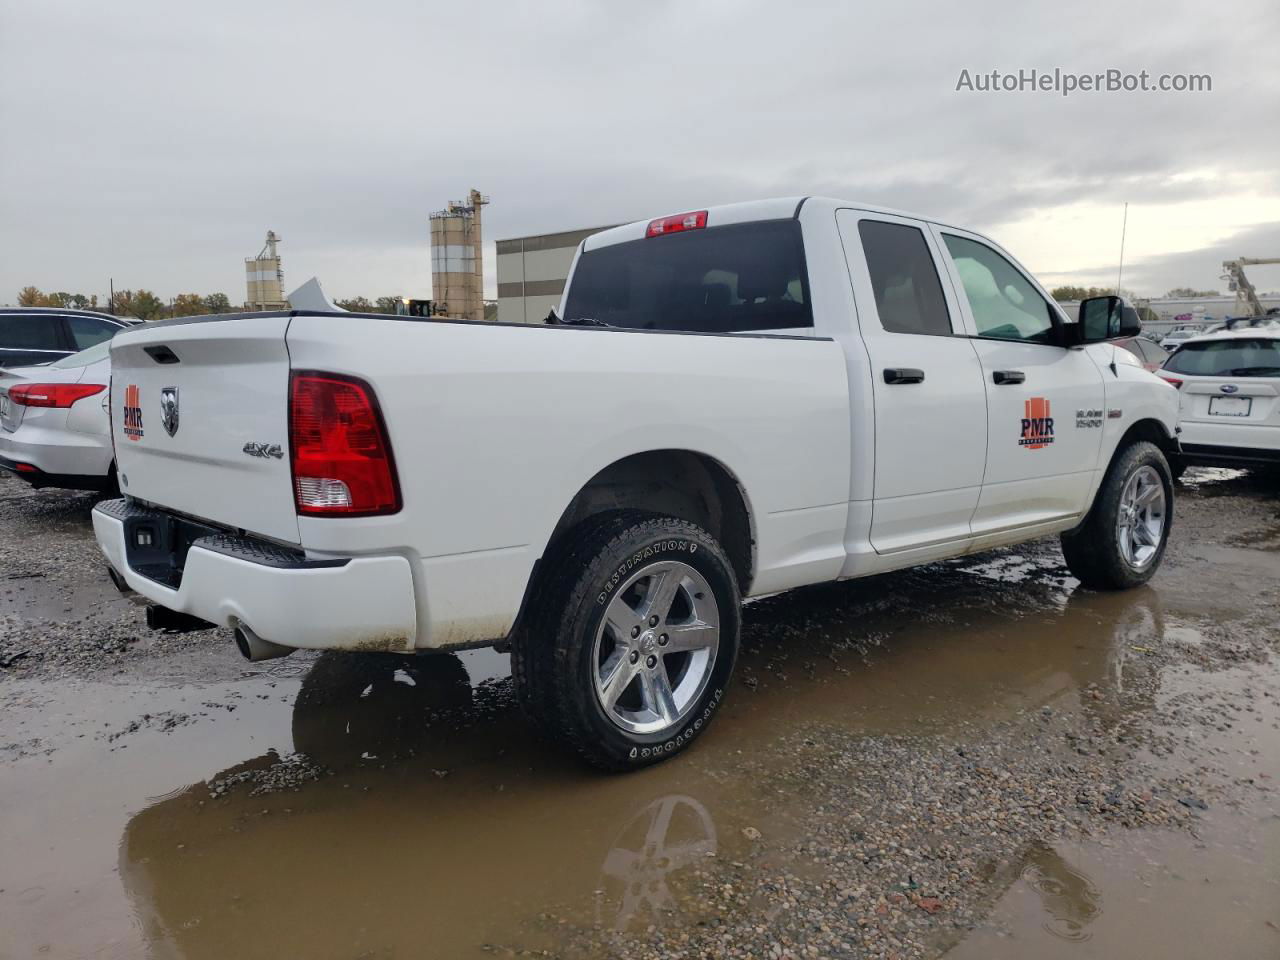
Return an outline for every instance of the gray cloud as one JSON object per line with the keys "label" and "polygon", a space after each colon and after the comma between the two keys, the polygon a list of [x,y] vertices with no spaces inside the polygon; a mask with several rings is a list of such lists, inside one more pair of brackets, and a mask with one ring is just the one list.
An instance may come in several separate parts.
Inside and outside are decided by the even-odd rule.
{"label": "gray cloud", "polygon": [[[1196,250],[1140,258],[1125,265],[1123,287],[1156,297],[1175,287],[1188,286],[1198,289],[1215,289],[1225,294],[1229,292],[1222,276],[1222,261],[1244,257],[1263,258],[1280,257],[1280,224],[1264,224],[1237,231],[1226,238]],[[1116,264],[1102,263],[1092,267],[1053,276],[1053,284],[1069,283],[1083,285],[1113,285],[1116,277]],[[1246,274],[1259,292],[1280,292],[1280,265],[1246,267]]]}
{"label": "gray cloud", "polygon": [[[1065,7],[989,0],[949,6],[691,2],[630,5],[368,2],[357,6],[286,0],[190,5],[154,0],[37,4],[0,0],[0,243],[0,302],[29,282],[49,289],[102,290],[111,275],[119,286],[149,285],[161,293],[220,290],[242,298],[241,258],[255,253],[268,226],[282,233],[287,283],[318,273],[334,294],[425,293],[429,280],[427,213],[475,186],[490,194],[489,238],[643,217],[664,211],[770,195],[824,192],[924,212],[984,229],[1071,203],[1163,203],[1214,195],[1226,181],[1176,179],[1193,170],[1275,179],[1280,78],[1252,41],[1276,34],[1280,15],[1272,0],[1240,0],[1226,18],[1218,9],[1163,3],[1084,3]],[[1111,68],[1212,73],[1212,94],[973,94],[954,91],[959,71],[1056,67],[1083,72]],[[1206,250],[1201,260],[1167,261],[1198,276],[1218,268]]]}

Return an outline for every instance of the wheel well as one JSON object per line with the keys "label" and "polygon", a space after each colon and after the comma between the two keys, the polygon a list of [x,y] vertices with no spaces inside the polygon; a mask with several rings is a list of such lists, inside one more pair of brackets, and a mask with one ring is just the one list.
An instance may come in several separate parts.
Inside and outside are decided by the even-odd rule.
{"label": "wheel well", "polygon": [[1145,418],[1137,421],[1130,426],[1120,440],[1116,447],[1117,454],[1133,442],[1143,440],[1148,441],[1158,446],[1168,458],[1178,452],[1178,446],[1176,438],[1168,433],[1164,425],[1158,420],[1151,418]]}
{"label": "wheel well", "polygon": [[562,515],[543,554],[549,556],[566,533],[600,513],[622,509],[643,510],[693,522],[707,531],[721,544],[732,565],[742,593],[746,594],[753,573],[754,539],[747,499],[738,481],[722,464],[710,457],[687,450],[659,450],[632,455],[611,464],[595,475],[576,495]]}

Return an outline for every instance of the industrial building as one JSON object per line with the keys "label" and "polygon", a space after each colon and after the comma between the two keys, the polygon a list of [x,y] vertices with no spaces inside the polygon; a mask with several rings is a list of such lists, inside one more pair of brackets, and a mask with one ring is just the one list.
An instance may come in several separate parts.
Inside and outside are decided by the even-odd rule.
{"label": "industrial building", "polygon": [[[1234,294],[1210,297],[1137,299],[1133,305],[1139,308],[1148,308],[1154,315],[1154,319],[1148,318],[1143,327],[1151,332],[1163,334],[1179,326],[1190,325],[1206,328],[1231,318],[1246,316],[1249,312],[1242,310]],[[1258,300],[1263,311],[1280,307],[1280,294],[1260,294]],[[1069,317],[1076,317],[1079,306],[1079,301],[1057,301]]]}
{"label": "industrial building", "polygon": [[490,200],[473,189],[467,201],[451,201],[445,209],[430,214],[432,271],[432,297],[437,312],[446,316],[474,320],[484,320],[482,230],[482,208]]}
{"label": "industrial building", "polygon": [[498,321],[506,323],[542,323],[549,311],[557,306],[565,285],[577,246],[586,237],[610,227],[602,226],[593,228],[497,240]]}
{"label": "industrial building", "polygon": [[247,294],[244,309],[256,311],[284,310],[289,307],[283,292],[283,274],[276,244],[282,239],[269,229],[264,246],[257,256],[245,260]]}

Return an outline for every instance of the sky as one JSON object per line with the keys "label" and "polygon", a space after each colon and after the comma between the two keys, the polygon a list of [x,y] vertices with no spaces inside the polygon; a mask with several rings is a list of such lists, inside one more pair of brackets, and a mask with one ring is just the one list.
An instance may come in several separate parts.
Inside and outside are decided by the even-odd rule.
{"label": "sky", "polygon": [[[1128,203],[1123,286],[1148,297],[1178,286],[1225,290],[1220,261],[1231,256],[1280,257],[1280,92],[1280,5],[1271,0],[1232,0],[1232,4],[975,0],[949,4],[682,0],[638,2],[438,3],[427,0],[274,0],[191,3],[180,0],[0,0],[0,303],[13,303],[23,285],[85,293],[144,287],[161,294],[226,292],[234,304],[244,300],[243,258],[256,255],[269,228],[280,234],[286,291],[316,275],[332,296],[429,295],[429,213],[476,187],[492,199],[485,212],[487,292],[496,288],[492,240],[639,219],[731,201],[786,195],[824,195],[906,209],[987,233],[1005,246],[1047,286],[1116,284],[1124,204]],[[1209,74],[1209,92],[957,91],[963,75],[1039,71]],[[1280,290],[1280,267],[1257,267],[1250,275],[1260,290]]]}

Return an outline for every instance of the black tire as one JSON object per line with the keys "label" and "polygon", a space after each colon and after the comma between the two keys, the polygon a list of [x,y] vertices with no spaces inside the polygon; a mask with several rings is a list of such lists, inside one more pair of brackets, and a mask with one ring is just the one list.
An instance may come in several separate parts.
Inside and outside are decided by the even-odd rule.
{"label": "black tire", "polygon": [[[721,704],[733,671],[739,646],[740,598],[736,577],[721,547],[706,531],[686,521],[632,511],[618,511],[589,520],[566,536],[561,546],[548,556],[540,591],[529,612],[527,627],[513,639],[512,672],[521,706],[545,735],[568,746],[593,766],[610,771],[636,770],[674,755],[688,746],[708,725]],[[630,582],[644,582],[645,570],[671,570],[672,560],[693,569],[711,590],[711,598],[698,591],[698,602],[714,602],[719,625],[718,646],[700,676],[704,681],[669,726],[649,734],[626,729],[607,711],[596,689],[601,653],[595,648],[606,612]],[[685,672],[694,668],[689,654]],[[634,643],[645,643],[647,630]],[[634,675],[643,680],[639,666]],[[657,634],[647,640],[652,647]]]}
{"label": "black tire", "polygon": [[[1088,515],[1078,527],[1061,535],[1062,551],[1070,572],[1085,586],[1097,590],[1116,590],[1133,588],[1149,581],[1162,562],[1173,520],[1173,479],[1169,465],[1160,449],[1148,441],[1137,441],[1116,453]],[[1146,466],[1152,468],[1158,476],[1164,492],[1164,518],[1159,541],[1151,558],[1140,566],[1131,563],[1122,552],[1118,530],[1122,495],[1131,477]]]}

